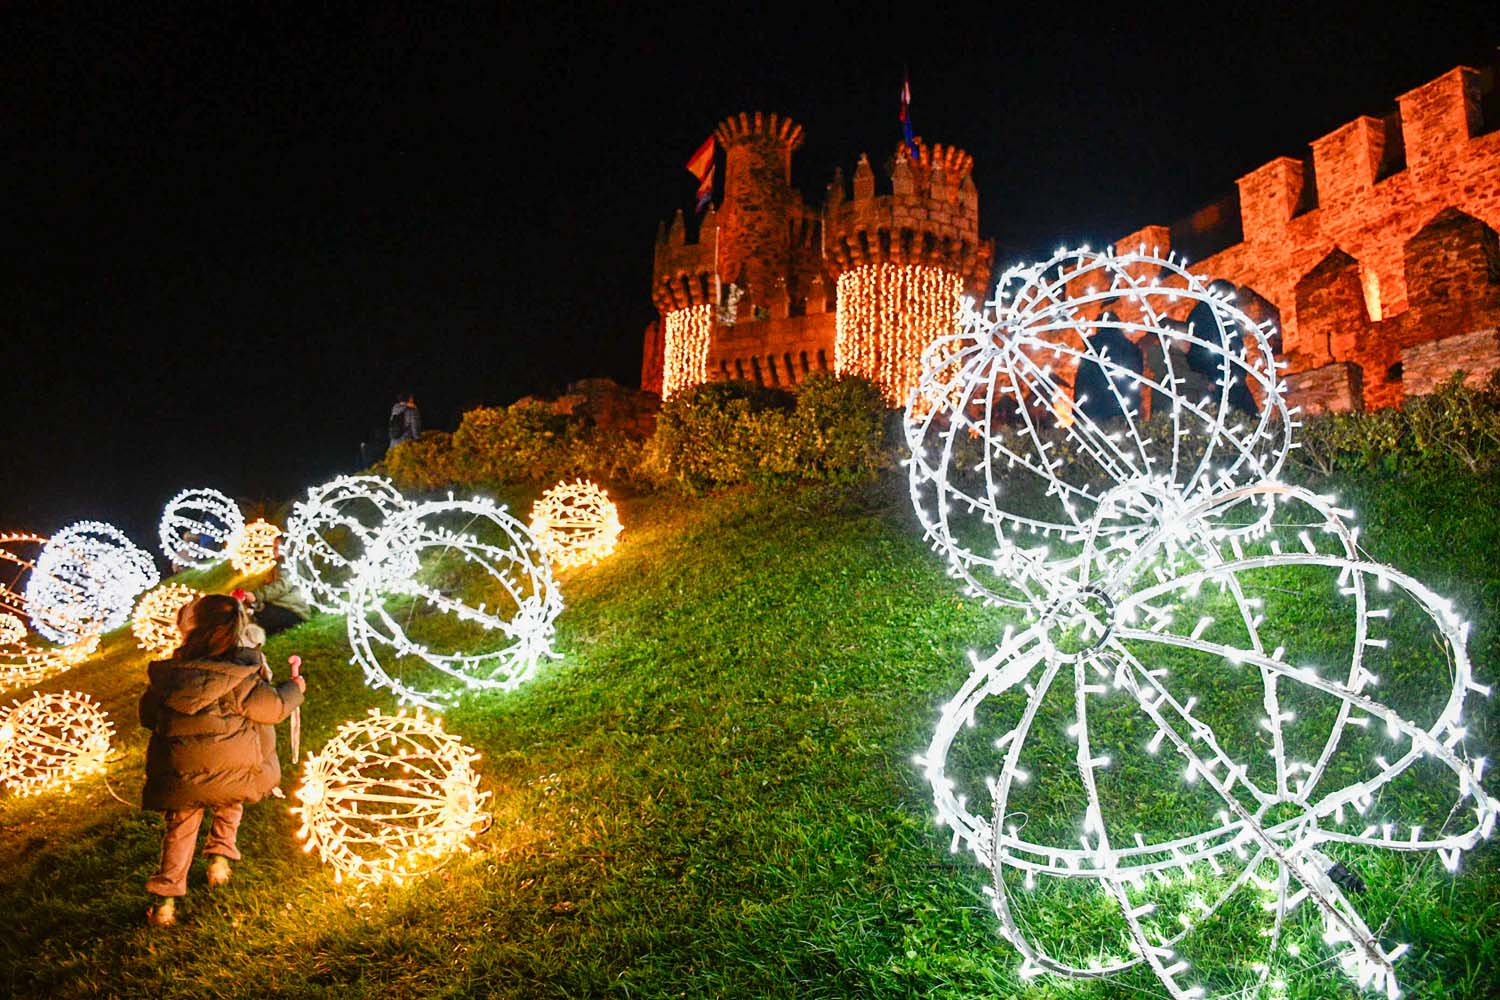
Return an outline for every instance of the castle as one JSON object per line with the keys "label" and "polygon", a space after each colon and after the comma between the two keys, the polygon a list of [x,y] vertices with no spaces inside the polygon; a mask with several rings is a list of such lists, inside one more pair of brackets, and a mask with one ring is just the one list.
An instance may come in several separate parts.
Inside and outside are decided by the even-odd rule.
{"label": "castle", "polygon": [[[1312,142],[1308,158],[1281,157],[1238,179],[1235,194],[1172,226],[1152,225],[1116,240],[1117,246],[1190,256],[1195,274],[1235,285],[1237,302],[1255,318],[1276,320],[1292,401],[1311,411],[1383,407],[1425,392],[1459,369],[1478,379],[1500,367],[1500,96],[1493,71],[1459,67],[1399,97],[1397,109],[1382,117],[1360,117]],[[801,126],[775,115],[743,114],[721,123],[716,134],[725,151],[724,200],[703,217],[696,239],[690,241],[681,212],[657,234],[652,297],[661,317],[646,332],[641,385],[666,397],[704,380],[745,379],[767,385],[793,385],[816,368],[863,374],[877,380],[891,405],[903,404],[925,343],[952,324],[960,295],[988,298],[994,244],[980,239],[971,159],[958,148],[920,146],[918,160],[898,151],[889,173],[890,193],[877,195],[871,162],[861,156],[850,195],[837,171],[820,210],[789,185],[791,156],[803,138]]]}

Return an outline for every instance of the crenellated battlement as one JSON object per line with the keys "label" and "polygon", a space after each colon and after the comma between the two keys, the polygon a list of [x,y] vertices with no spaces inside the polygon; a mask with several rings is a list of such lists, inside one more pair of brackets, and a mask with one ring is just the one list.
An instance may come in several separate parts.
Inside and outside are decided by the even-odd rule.
{"label": "crenellated battlement", "polygon": [[662,314],[689,306],[715,302],[715,255],[718,227],[717,213],[711,206],[699,223],[693,238],[689,240],[684,214],[679,208],[670,223],[659,225],[654,251],[652,282],[652,302]]}
{"label": "crenellated battlement", "polygon": [[745,112],[724,119],[716,128],[715,134],[722,145],[727,148],[751,142],[763,141],[783,147],[789,155],[803,143],[803,127],[789,117],[774,113],[766,114],[758,111],[753,113]]}
{"label": "crenellated battlement", "polygon": [[826,263],[833,276],[863,265],[884,263],[940,265],[959,275],[969,291],[979,294],[988,280],[993,257],[993,243],[979,238],[978,193],[972,179],[972,159],[964,150],[939,144],[928,146],[918,141],[918,157],[914,160],[903,146],[898,149],[888,170],[890,194],[876,194],[876,177],[867,155],[862,155],[854,171],[852,198],[846,190],[842,172],[837,170],[829,187],[824,213],[824,250]]}

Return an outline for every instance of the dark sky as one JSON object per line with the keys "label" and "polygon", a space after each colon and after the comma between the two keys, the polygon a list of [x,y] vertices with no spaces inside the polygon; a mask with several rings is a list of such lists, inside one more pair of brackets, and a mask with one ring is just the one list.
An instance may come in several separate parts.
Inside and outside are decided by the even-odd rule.
{"label": "dark sky", "polygon": [[1398,94],[1460,63],[1493,64],[1500,39],[1500,3],[1413,3],[1397,18],[1379,4],[1118,5],[1000,4],[969,17],[911,2],[895,8],[803,4],[781,10],[700,3],[669,13],[643,5],[293,5],[35,4],[0,6],[0,393],[8,413],[0,439],[0,529],[50,532],[83,515],[115,521],[152,547],[160,505],[182,487],[212,485],[240,497],[286,497],[356,464],[359,442],[381,428],[395,390],[410,385],[431,425],[451,428],[464,407],[557,390],[576,377],[603,375],[636,384],[655,225],[691,200],[694,183],[682,164],[720,118],[741,110],[785,111],[807,126],[795,179],[818,201],[834,166],[890,154],[898,135],[896,94],[909,67],[917,132],[972,152],[984,234],[997,238],[1005,260],[1176,219],[1231,189],[1235,178],[1363,113],[1384,113]]}

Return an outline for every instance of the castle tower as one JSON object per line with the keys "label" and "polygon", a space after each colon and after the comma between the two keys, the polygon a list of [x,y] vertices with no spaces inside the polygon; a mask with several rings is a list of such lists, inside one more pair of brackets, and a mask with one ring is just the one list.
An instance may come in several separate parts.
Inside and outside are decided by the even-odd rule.
{"label": "castle tower", "polygon": [[643,389],[660,392],[664,399],[684,389],[707,380],[707,357],[713,326],[718,284],[714,266],[719,221],[712,207],[700,222],[696,241],[689,242],[683,212],[678,210],[671,223],[658,229],[653,262],[653,302],[662,318],[648,331],[642,378]]}
{"label": "castle tower", "polygon": [[853,178],[853,199],[847,199],[840,174],[830,186],[824,221],[825,264],[837,286],[835,370],[863,375],[878,383],[890,406],[904,405],[920,374],[920,353],[933,339],[955,328],[962,294],[983,296],[990,274],[994,243],[980,240],[978,233],[978,195],[972,181],[972,158],[960,149],[938,145],[928,147],[918,142],[918,158],[914,161],[904,147],[898,149],[890,170],[891,194],[875,195],[875,175],[867,157],[862,155]]}
{"label": "castle tower", "polygon": [[789,221],[802,215],[802,197],[790,184],[791,157],[803,140],[803,127],[788,118],[756,112],[725,118],[715,133],[725,152],[725,175],[723,201],[719,213],[718,271],[723,285],[735,284],[744,294],[740,308],[770,310],[782,294],[790,276],[792,249]]}

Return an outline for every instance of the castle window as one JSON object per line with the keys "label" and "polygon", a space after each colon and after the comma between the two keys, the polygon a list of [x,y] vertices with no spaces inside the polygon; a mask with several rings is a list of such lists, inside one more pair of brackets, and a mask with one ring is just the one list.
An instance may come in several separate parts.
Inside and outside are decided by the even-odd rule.
{"label": "castle window", "polygon": [[828,364],[825,351],[826,350],[820,349],[817,352],[818,370],[827,371],[828,369]]}
{"label": "castle window", "polygon": [[805,378],[809,374],[810,370],[809,360],[807,352],[805,350],[800,352],[800,364],[802,373]]}
{"label": "castle window", "polygon": [[1402,382],[1404,375],[1403,362],[1398,362],[1388,367],[1385,374],[1385,382],[1392,383]]}
{"label": "castle window", "polygon": [[795,369],[791,353],[787,352],[783,354],[783,358],[787,380],[789,384],[793,384],[797,381]]}
{"label": "castle window", "polygon": [[727,360],[720,360],[720,370],[723,378],[727,380],[731,377]]}
{"label": "castle window", "polygon": [[767,361],[770,383],[774,386],[780,386],[780,380],[776,360],[774,355],[767,355]]}
{"label": "castle window", "polygon": [[753,381],[758,385],[765,385],[758,357],[752,356],[750,360],[753,374]]}
{"label": "castle window", "polygon": [[741,358],[734,359],[735,377],[737,380],[744,381],[746,376]]}

